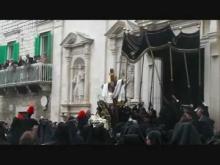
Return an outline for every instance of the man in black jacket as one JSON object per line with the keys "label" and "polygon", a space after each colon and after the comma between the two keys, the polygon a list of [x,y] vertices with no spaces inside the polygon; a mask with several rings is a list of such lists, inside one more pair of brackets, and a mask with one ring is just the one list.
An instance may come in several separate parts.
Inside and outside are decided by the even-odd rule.
{"label": "man in black jacket", "polygon": [[25,131],[32,131],[34,127],[34,126],[38,125],[38,122],[34,119],[31,118],[31,117],[34,112],[34,108],[33,106],[29,106],[27,112],[24,112],[20,113],[14,118],[9,131],[9,135],[8,137],[9,143],[16,145],[19,143],[19,140],[22,135]]}
{"label": "man in black jacket", "polygon": [[206,111],[204,107],[205,106],[200,106],[195,110],[198,117],[198,130],[201,135],[202,141],[204,143],[206,143],[214,134],[214,121],[211,119],[206,115]]}

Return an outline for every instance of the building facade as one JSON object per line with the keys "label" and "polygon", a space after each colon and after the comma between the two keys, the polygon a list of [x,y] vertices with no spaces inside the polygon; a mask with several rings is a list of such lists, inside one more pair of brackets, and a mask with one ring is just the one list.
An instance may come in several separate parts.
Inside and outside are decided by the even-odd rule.
{"label": "building facade", "polygon": [[[153,30],[158,29],[169,23],[176,34],[180,33],[180,26],[182,31],[189,33],[195,32],[199,26],[201,34],[201,46],[204,50],[204,101],[209,107],[210,115],[215,121],[215,129],[220,130],[220,78],[219,74],[220,64],[219,58],[220,52],[219,46],[220,22],[217,20],[175,20],[171,21],[167,20],[138,20],[134,21],[114,20],[13,20],[0,20],[0,56],[4,56],[1,60],[1,64],[11,57],[16,60],[21,56],[28,54],[32,57],[46,55],[48,62],[43,64],[39,63],[33,65],[30,75],[40,75],[26,78],[20,78],[26,74],[26,68],[18,69],[12,73],[6,72],[14,77],[19,76],[16,80],[10,80],[4,77],[5,71],[1,70],[4,80],[0,85],[1,96],[0,97],[0,116],[1,120],[9,120],[15,115],[17,111],[25,110],[29,103],[34,102],[37,108],[36,117],[44,116],[49,118],[54,121],[61,121],[69,112],[74,114],[82,109],[91,109],[92,113],[96,113],[97,103],[101,94],[101,86],[108,81],[109,68],[113,68],[118,78],[126,77],[129,81],[127,92],[128,101],[132,103],[143,101],[146,108],[148,107],[149,97],[149,93],[151,86],[150,81],[154,82],[153,96],[154,108],[159,112],[161,105],[161,93],[159,81],[156,76],[151,81],[152,66],[152,59],[147,55],[144,64],[142,59],[135,63],[129,63],[125,57],[121,56],[121,51],[123,39],[123,34],[126,29],[133,33],[139,32],[140,27],[146,27]],[[161,61],[157,58],[155,61],[161,77]]]}

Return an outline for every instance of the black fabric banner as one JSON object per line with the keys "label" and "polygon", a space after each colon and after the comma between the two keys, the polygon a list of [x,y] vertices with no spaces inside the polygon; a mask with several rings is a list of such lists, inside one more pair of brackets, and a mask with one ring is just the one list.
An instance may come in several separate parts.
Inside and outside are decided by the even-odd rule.
{"label": "black fabric banner", "polygon": [[122,48],[123,55],[124,53],[126,57],[132,62],[136,62],[141,56],[144,51],[148,46],[145,38],[144,32],[141,32],[139,36],[137,36],[129,34],[124,33],[124,38]]}
{"label": "black fabric banner", "polygon": [[198,49],[200,46],[200,31],[198,31],[194,33],[185,33],[181,32],[177,35],[175,40],[176,44],[175,47],[181,49]]}
{"label": "black fabric banner", "polygon": [[198,49],[200,46],[200,31],[197,31],[193,33],[186,33],[180,32],[176,37],[172,30],[170,25],[167,26],[161,29],[152,31],[146,30],[141,30],[138,36],[134,34],[128,34],[124,33],[123,43],[122,50],[123,54],[121,54],[126,56],[130,62],[134,63],[138,61],[141,57],[147,50],[149,48],[153,48],[155,53],[158,49],[163,49],[169,46],[169,41],[171,46],[177,50],[180,49],[182,52],[187,51],[194,49]]}
{"label": "black fabric banner", "polygon": [[167,26],[161,29],[153,31],[145,30],[145,38],[148,42],[148,46],[149,45],[153,47],[156,47],[161,46],[167,44],[169,43],[167,42],[175,42],[175,35],[172,30],[170,26],[171,25]]}

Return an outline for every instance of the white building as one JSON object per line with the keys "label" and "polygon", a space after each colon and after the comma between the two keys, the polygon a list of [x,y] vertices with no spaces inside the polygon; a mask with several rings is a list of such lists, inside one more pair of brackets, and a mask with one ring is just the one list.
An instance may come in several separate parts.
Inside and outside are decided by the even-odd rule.
{"label": "white building", "polygon": [[[75,113],[81,109],[90,109],[94,113],[96,110],[96,106],[101,90],[101,85],[108,81],[108,75],[110,68],[114,68],[115,72],[117,73],[117,77],[121,77],[124,73],[131,81],[128,93],[131,102],[138,102],[140,98],[140,89],[142,60],[134,64],[127,63],[126,59],[121,56],[121,51],[124,28],[128,29],[132,32],[136,33],[141,25],[152,29],[162,27],[169,20],[138,20],[134,21],[112,20],[46,20],[39,21],[31,20],[16,20],[6,21],[2,20],[0,23],[0,46],[8,45],[7,50],[7,59],[10,54],[10,47],[11,41],[17,41],[14,43],[19,43],[19,56],[23,56],[29,53],[32,57],[46,53],[51,60],[51,64],[42,65],[38,64],[34,64],[35,71],[30,72],[30,75],[38,73],[40,77],[35,77],[32,79],[22,79],[19,77],[19,83],[15,84],[18,80],[13,80],[1,82],[0,87],[1,92],[0,103],[0,118],[5,120],[12,117],[18,110],[25,110],[29,102],[34,100],[37,108],[36,117],[44,115],[55,121],[62,121],[62,115],[66,115],[68,112]],[[198,29],[198,24],[200,24],[201,34],[201,47],[205,48],[204,79],[204,101],[209,107],[210,114],[216,123],[216,129],[220,129],[220,78],[219,74],[220,64],[219,57],[220,53],[219,44],[219,28],[220,22],[216,20],[208,20],[204,21],[196,20],[179,20],[170,22],[175,33],[179,33],[179,27],[181,26],[183,31],[191,33]],[[142,82],[141,98],[144,102],[146,107],[148,107],[149,93],[151,78],[151,71],[152,61],[149,56],[144,62]],[[159,83],[155,75],[154,84],[154,108],[159,111],[161,104],[161,93]],[[45,112],[41,102],[42,96],[46,96],[47,109]],[[44,80],[41,74],[44,70],[48,75]],[[157,67],[161,68],[161,60],[156,60]],[[50,68],[52,65],[52,81],[50,78]],[[25,68],[18,74],[21,76]],[[5,53],[2,47],[0,52]],[[37,93],[33,91],[37,88]],[[16,54],[12,57],[17,58]],[[32,87],[33,83],[37,86]],[[22,86],[26,86],[24,90]],[[23,94],[21,92],[26,90]]]}

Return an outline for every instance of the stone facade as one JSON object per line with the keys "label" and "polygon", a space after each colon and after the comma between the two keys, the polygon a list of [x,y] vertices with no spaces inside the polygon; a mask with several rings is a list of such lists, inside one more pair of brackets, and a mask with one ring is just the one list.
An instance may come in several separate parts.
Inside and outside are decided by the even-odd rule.
{"label": "stone facade", "polygon": [[[69,112],[74,114],[81,109],[91,109],[92,113],[96,112],[97,102],[101,93],[101,85],[108,81],[108,76],[110,68],[114,68],[118,78],[125,77],[132,80],[129,88],[129,92],[131,96],[129,101],[134,103],[140,101],[144,101],[144,107],[148,107],[152,67],[152,60],[149,56],[145,56],[143,68],[143,78],[141,75],[143,59],[134,64],[131,64],[121,57],[121,50],[124,27],[133,33],[137,32],[140,26],[148,27],[150,29],[158,29],[168,23],[170,20],[138,20],[134,21],[112,20],[49,20],[45,21],[25,20],[13,20],[3,21],[0,21],[0,44],[4,44],[11,40],[16,39],[20,44],[20,56],[29,53],[32,57],[34,53],[34,39],[37,34],[50,30],[53,36],[52,64],[53,65],[51,90],[34,96],[29,95],[20,97],[14,96],[6,96],[1,95],[0,100],[0,110],[1,116],[7,116],[11,111],[2,109],[12,109],[15,107],[11,104],[11,100],[18,105],[19,108],[26,106],[31,97],[33,98],[40,110],[40,105],[39,100],[43,95],[47,95],[49,99],[49,110],[41,113],[46,113],[52,120],[57,121],[62,120],[62,115],[66,115]],[[179,27],[182,27],[182,31],[189,33],[196,31],[200,24],[201,34],[201,47],[205,48],[204,81],[204,101],[209,107],[210,115],[215,121],[216,130],[220,130],[220,83],[219,74],[220,64],[219,57],[220,53],[219,44],[219,37],[220,21],[216,20],[207,20],[203,21],[197,20],[174,20],[170,22],[175,34],[178,34],[180,31]],[[74,91],[73,78],[76,74],[75,69],[78,68],[78,63],[81,63],[83,67],[84,79],[81,85],[82,91],[82,98],[79,102],[74,101]],[[153,82],[154,82],[154,89],[153,94],[154,108],[159,112],[161,104],[161,92],[158,79],[155,75]],[[156,60],[156,64],[160,71],[161,61]],[[140,92],[140,84],[142,78],[142,89]],[[2,117],[4,120],[6,117]]]}

